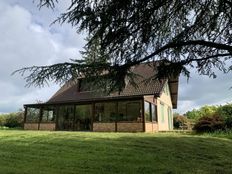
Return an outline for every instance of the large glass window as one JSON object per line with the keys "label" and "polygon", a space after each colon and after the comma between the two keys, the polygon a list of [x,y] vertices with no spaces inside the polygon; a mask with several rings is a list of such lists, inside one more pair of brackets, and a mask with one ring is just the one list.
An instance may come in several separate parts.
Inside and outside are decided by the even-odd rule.
{"label": "large glass window", "polygon": [[152,121],[157,121],[157,117],[156,106],[153,104],[151,104],[151,109]]}
{"label": "large glass window", "polygon": [[77,105],[76,107],[75,114],[74,129],[77,130],[90,130],[91,128],[92,112],[92,105]]}
{"label": "large glass window", "polygon": [[152,121],[151,105],[151,103],[145,101],[144,104],[144,108],[145,120],[148,121]]}
{"label": "large glass window", "polygon": [[59,110],[58,123],[58,129],[61,130],[72,130],[73,128],[74,112],[74,106],[72,105],[65,105],[67,106],[63,105],[65,106],[60,106]]}
{"label": "large glass window", "polygon": [[32,108],[28,107],[27,109],[26,122],[39,122],[40,113],[40,109],[38,108]]}
{"label": "large glass window", "polygon": [[153,104],[145,101],[144,104],[144,109],[145,119],[147,122],[156,121],[157,121],[157,117],[156,106]]}
{"label": "large glass window", "polygon": [[96,103],[95,106],[95,112],[94,121],[99,122],[114,122],[116,119],[117,108],[116,107],[116,102],[106,102],[104,103]]}
{"label": "large glass window", "polygon": [[133,101],[128,101],[112,102],[96,103],[95,106],[95,112],[94,121],[101,122],[115,122],[116,120],[119,121],[142,121],[141,110],[141,101],[137,100]]}
{"label": "large glass window", "polygon": [[55,111],[55,107],[46,107],[44,108],[43,109],[42,116],[42,120],[40,121],[45,122],[55,122],[55,115],[56,115]]}
{"label": "large glass window", "polygon": [[139,101],[121,101],[123,102],[118,102],[118,116],[117,121],[142,121],[141,110],[141,102]]}

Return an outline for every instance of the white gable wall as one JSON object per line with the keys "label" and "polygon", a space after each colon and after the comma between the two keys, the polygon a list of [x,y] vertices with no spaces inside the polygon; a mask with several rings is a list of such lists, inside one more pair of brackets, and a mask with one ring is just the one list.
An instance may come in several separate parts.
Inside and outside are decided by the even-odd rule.
{"label": "white gable wall", "polygon": [[172,103],[171,99],[170,90],[168,84],[169,83],[166,83],[161,95],[161,96],[157,98],[157,109],[158,121],[158,125],[159,131],[165,131],[172,130],[173,128],[173,122],[172,107]]}

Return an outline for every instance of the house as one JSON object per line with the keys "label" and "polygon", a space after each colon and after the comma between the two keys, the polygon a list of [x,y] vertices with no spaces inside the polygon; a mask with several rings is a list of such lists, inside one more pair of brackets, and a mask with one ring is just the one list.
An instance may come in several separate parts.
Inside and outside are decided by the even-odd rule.
{"label": "house", "polygon": [[70,82],[66,84],[57,91],[46,103],[32,104],[25,104],[24,106],[25,110],[24,129],[29,130],[49,130],[72,131],[96,131],[119,132],[148,132],[167,131],[173,129],[173,120],[172,109],[177,107],[178,85],[178,78],[162,80],[153,79],[146,83],[144,83],[144,78],[150,77],[154,72],[154,68],[150,66],[146,63],[133,67],[132,71],[139,75],[136,80],[137,88],[133,87],[129,81],[124,90],[120,93],[112,93],[108,95],[92,90],[90,86],[86,83],[85,79],[79,79],[77,83]]}

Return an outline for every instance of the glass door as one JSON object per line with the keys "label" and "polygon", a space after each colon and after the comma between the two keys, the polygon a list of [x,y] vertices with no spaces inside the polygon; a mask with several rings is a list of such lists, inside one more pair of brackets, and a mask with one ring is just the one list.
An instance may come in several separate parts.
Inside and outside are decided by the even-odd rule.
{"label": "glass door", "polygon": [[58,117],[57,122],[57,129],[60,130],[73,130],[73,126],[74,114],[74,106],[70,106],[66,105],[67,106],[60,106],[59,109]]}
{"label": "glass door", "polygon": [[74,130],[81,131],[90,131],[92,128],[92,105],[90,104],[86,105],[76,105],[75,110],[74,128]]}

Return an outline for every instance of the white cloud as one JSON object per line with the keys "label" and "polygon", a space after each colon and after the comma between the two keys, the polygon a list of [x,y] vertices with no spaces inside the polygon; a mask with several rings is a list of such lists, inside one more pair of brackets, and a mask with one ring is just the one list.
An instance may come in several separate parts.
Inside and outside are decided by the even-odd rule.
{"label": "white cloud", "polygon": [[180,77],[179,92],[179,99],[177,112],[183,113],[192,109],[201,107],[203,105],[213,105],[224,104],[227,102],[231,102],[232,100],[232,90],[229,88],[232,87],[232,82],[230,76],[230,74],[223,74],[223,73],[216,70],[215,70],[217,74],[217,78],[214,79],[207,76],[199,75],[192,70],[191,75],[191,79],[190,77],[189,82],[188,84],[185,77]]}
{"label": "white cloud", "polygon": [[[57,27],[56,32],[51,32],[50,22],[47,18],[49,12],[48,11],[46,11],[47,15],[43,16],[35,17],[35,13],[33,13],[29,10],[32,5],[29,1],[9,1],[0,1],[0,31],[1,35],[0,50],[0,60],[1,62],[0,67],[0,112],[10,112],[15,111],[20,108],[26,103],[33,103],[37,100],[46,101],[58,89],[58,85],[53,85],[41,89],[32,87],[30,88],[25,88],[25,83],[24,78],[17,74],[11,77],[12,72],[20,68],[35,65],[45,65],[67,61],[71,58],[77,58],[80,56],[78,51],[84,46],[83,36],[78,36],[73,29],[67,26],[61,26]],[[75,42],[73,36],[76,36],[77,40]],[[50,11],[51,15],[54,11]]]}
{"label": "white cloud", "polygon": [[[80,58],[79,50],[84,46],[84,34],[78,35],[72,27],[68,24],[60,25],[58,24],[50,25],[59,15],[60,12],[67,9],[69,1],[59,1],[58,7],[54,10],[43,8],[39,10],[36,3],[33,3],[33,0],[0,0],[0,39],[1,37],[0,47],[0,112],[10,112],[15,111],[20,108],[26,103],[33,103],[37,100],[45,101],[60,87],[57,85],[53,85],[41,89],[32,87],[30,88],[24,88],[25,82],[20,75],[10,76],[13,71],[22,67],[36,65],[45,65],[67,61],[71,58]],[[196,107],[207,104],[220,104],[228,102],[232,100],[232,91],[228,89],[232,86],[230,75],[223,75],[222,73],[218,73],[218,78],[214,79],[210,79],[204,76],[200,76],[193,72],[188,84],[183,77],[180,78],[178,107],[177,111],[183,113]]]}

